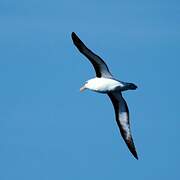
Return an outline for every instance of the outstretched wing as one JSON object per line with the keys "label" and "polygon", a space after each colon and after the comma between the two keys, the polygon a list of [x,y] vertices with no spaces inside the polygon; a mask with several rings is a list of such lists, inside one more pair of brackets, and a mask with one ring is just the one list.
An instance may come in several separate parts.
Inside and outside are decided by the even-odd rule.
{"label": "outstretched wing", "polygon": [[112,78],[112,75],[109,70],[107,66],[103,60],[89,49],[88,49],[85,45],[73,31],[72,34],[72,38],[73,42],[80,52],[88,58],[92,64],[95,70],[97,78],[98,77]]}
{"label": "outstretched wing", "polygon": [[108,95],[110,98],[114,107],[115,111],[116,120],[122,136],[130,151],[137,160],[138,158],[137,153],[135,147],[131,133],[129,119],[129,112],[128,107],[126,102],[122,96],[121,92],[112,92],[108,93]]}

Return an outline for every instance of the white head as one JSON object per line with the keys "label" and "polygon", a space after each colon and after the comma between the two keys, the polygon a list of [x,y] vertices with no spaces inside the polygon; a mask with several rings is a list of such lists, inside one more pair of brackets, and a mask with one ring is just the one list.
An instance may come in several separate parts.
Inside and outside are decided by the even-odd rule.
{"label": "white head", "polygon": [[94,90],[94,85],[96,84],[93,83],[95,78],[94,78],[92,79],[91,79],[85,82],[85,84],[80,88],[80,92],[81,92],[87,89]]}
{"label": "white head", "polygon": [[80,90],[81,92],[85,90],[85,89],[94,90],[92,91],[97,91],[101,88],[102,84],[101,80],[102,82],[102,78],[94,78],[92,79],[91,79],[85,82],[87,83],[83,84],[85,85],[81,87]]}

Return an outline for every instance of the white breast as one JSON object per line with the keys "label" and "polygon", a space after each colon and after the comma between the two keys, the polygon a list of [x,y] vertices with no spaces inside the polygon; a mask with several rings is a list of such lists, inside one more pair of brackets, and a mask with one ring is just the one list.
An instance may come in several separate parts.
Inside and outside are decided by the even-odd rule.
{"label": "white breast", "polygon": [[91,90],[103,93],[105,93],[109,91],[113,90],[117,87],[119,86],[123,86],[120,82],[113,79],[103,78],[95,78],[91,79],[87,82],[86,87],[87,88]]}

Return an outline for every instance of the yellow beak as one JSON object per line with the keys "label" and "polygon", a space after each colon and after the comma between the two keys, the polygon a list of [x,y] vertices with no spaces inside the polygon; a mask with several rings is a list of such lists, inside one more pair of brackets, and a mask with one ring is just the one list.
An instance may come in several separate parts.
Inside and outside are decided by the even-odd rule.
{"label": "yellow beak", "polygon": [[86,89],[85,85],[80,88],[80,92],[82,92]]}

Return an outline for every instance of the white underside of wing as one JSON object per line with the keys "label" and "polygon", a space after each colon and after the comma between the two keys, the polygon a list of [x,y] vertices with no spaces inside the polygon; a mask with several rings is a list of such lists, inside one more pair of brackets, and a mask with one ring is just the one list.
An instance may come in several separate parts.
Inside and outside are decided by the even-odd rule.
{"label": "white underside of wing", "polygon": [[125,135],[127,139],[131,137],[130,127],[129,122],[129,118],[128,109],[126,105],[126,103],[121,94],[122,93],[116,92],[112,92],[112,93],[116,98],[119,102],[119,122],[123,130],[126,132]]}
{"label": "white underside of wing", "polygon": [[137,153],[136,150],[131,133],[129,121],[129,112],[128,107],[126,102],[122,96],[122,95],[120,91],[111,91],[113,92],[109,92],[108,95],[109,96],[111,100],[115,110],[116,120],[121,134],[125,142],[129,149],[136,159],[138,159]]}
{"label": "white underside of wing", "polygon": [[121,105],[119,106],[121,106],[119,114],[119,119],[121,126],[126,133],[125,136],[126,139],[129,139],[131,136],[130,128],[128,120],[129,116],[128,118],[128,113],[127,112],[122,110],[124,107],[123,108],[123,103],[121,103]]}

